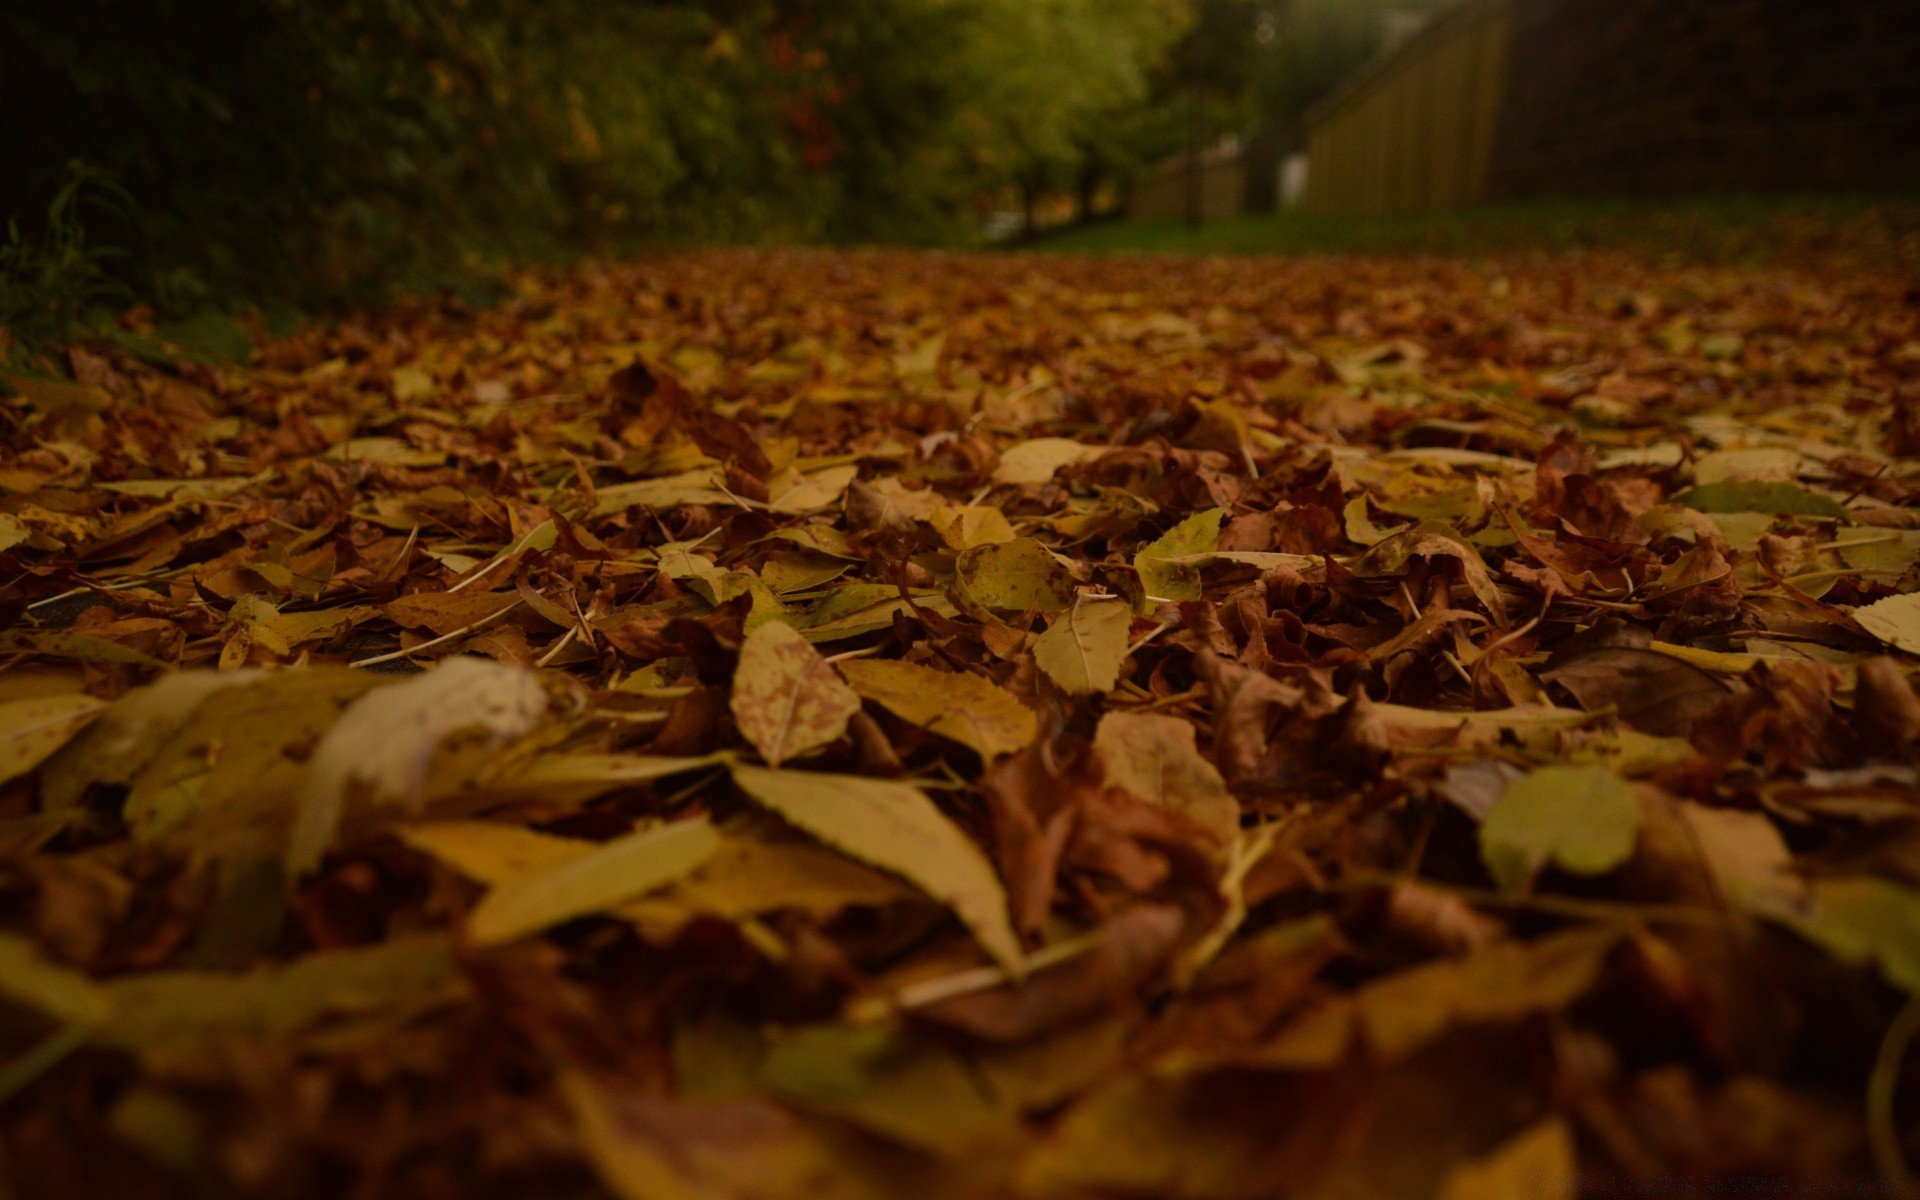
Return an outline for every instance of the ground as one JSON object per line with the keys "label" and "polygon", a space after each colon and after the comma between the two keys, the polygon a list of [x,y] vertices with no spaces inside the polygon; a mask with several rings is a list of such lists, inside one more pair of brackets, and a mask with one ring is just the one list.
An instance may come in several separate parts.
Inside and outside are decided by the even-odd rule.
{"label": "ground", "polygon": [[12,381],[0,491],[0,1174],[20,1196],[842,1196],[1523,1197],[1711,1195],[1734,1180],[1810,1195],[1900,1194],[1914,1109],[1901,1095],[1920,979],[1920,703],[1910,678],[1920,639],[1920,293],[1884,243],[1838,239],[1746,262],[1615,251],[1257,259],[714,250],[521,278],[493,308],[424,301],[265,342],[246,365],[182,362],[133,329]]}

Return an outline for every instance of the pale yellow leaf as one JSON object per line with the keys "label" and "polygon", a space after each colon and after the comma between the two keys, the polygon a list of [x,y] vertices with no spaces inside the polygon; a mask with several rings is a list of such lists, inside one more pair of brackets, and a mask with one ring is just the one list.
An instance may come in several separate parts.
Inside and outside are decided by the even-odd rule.
{"label": "pale yellow leaf", "polygon": [[243,973],[176,969],[132,974],[101,982],[48,961],[25,939],[0,933],[0,993],[89,1030],[98,1041],[139,1050],[175,1047],[217,1037],[250,1036],[279,1042],[330,1016],[374,1013],[397,1008],[413,1009],[458,999],[466,993],[465,980],[444,934],[401,936],[370,946],[312,954],[283,965],[265,965]]}
{"label": "pale yellow leaf", "polygon": [[1903,593],[1854,609],[1853,617],[1867,632],[1886,643],[1909,653],[1920,654],[1920,593]]}
{"label": "pale yellow leaf", "polygon": [[1034,646],[1035,662],[1059,687],[1072,694],[1103,693],[1111,690],[1117,682],[1126,653],[1131,620],[1131,607],[1119,597],[1094,597],[1082,596],[1055,620]]}
{"label": "pale yellow leaf", "polygon": [[1074,597],[1071,574],[1044,546],[1029,538],[1018,538],[1001,543],[976,546],[961,553],[955,564],[956,588],[979,605],[1003,612],[1056,614],[1068,606]]}
{"label": "pale yellow leaf", "polygon": [[596,843],[582,839],[558,836],[510,823],[477,820],[437,822],[399,830],[402,841],[442,861],[466,877],[493,887],[566,863],[594,850]]}
{"label": "pale yellow leaf", "polygon": [[805,475],[791,469],[769,481],[770,505],[775,511],[786,513],[805,513],[837,503],[859,471],[856,464],[830,467]]}
{"label": "pale yellow leaf", "polygon": [[1001,510],[988,506],[961,506],[963,507],[934,509],[928,519],[951,550],[962,551],[981,546],[1011,542],[1019,536]]}
{"label": "pale yellow leaf", "polygon": [[1221,524],[1226,514],[1223,509],[1211,509],[1189,516],[1139,552],[1133,560],[1149,605],[1165,601],[1198,599],[1202,593],[1198,566],[1170,560],[1215,553],[1218,549]]}
{"label": "pale yellow leaf", "polygon": [[107,707],[104,702],[84,694],[69,694],[16,700],[0,704],[0,783],[14,779],[32,770],[52,755]]}

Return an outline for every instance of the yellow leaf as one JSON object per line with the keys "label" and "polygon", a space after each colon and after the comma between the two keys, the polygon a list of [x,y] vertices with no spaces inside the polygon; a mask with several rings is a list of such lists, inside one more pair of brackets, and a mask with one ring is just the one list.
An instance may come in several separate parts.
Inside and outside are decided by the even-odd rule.
{"label": "yellow leaf", "polygon": [[1126,653],[1131,620],[1131,608],[1119,597],[1089,597],[1083,595],[1048,628],[1035,644],[1035,662],[1059,687],[1072,694],[1110,692],[1117,682]]}
{"label": "yellow leaf", "polygon": [[964,506],[950,509],[934,509],[929,517],[930,522],[952,550],[962,551],[981,546],[1011,542],[1019,537],[1001,510],[988,506]]}
{"label": "yellow leaf", "polygon": [[460,832],[433,834],[443,849],[451,836],[454,854],[464,854],[480,868],[512,870],[522,862],[545,857],[548,862],[495,887],[472,912],[467,927],[475,945],[488,945],[512,939],[579,916],[605,911],[687,875],[715,853],[721,840],[704,816],[648,828],[575,853],[565,846],[536,847],[529,838],[512,839],[491,833],[469,846],[462,846]]}
{"label": "yellow leaf", "polygon": [[418,364],[400,367],[392,371],[391,386],[394,401],[405,403],[430,397],[438,388],[433,373]]}
{"label": "yellow leaf", "polygon": [[1033,438],[1020,442],[1003,452],[992,476],[993,482],[1001,484],[1042,484],[1048,482],[1060,467],[1102,455],[1106,449],[1061,438]]}
{"label": "yellow leaf", "polygon": [[0,705],[0,783],[14,779],[34,769],[57,751],[106,707],[104,702],[83,693],[15,700]]}
{"label": "yellow leaf", "polygon": [[1093,743],[1104,767],[1108,783],[1138,797],[1186,815],[1217,835],[1224,844],[1231,842],[1239,831],[1240,809],[1217,769],[1197,752],[1194,728],[1188,721],[1163,715],[1111,712],[1102,717]]}
{"label": "yellow leaf", "polygon": [[784,513],[805,513],[831,505],[838,501],[858,473],[856,464],[830,467],[805,475],[790,469],[769,480],[770,506],[776,511]]}
{"label": "yellow leaf", "polygon": [[602,487],[596,489],[593,516],[621,513],[630,507],[641,505],[664,509],[690,505],[735,505],[739,500],[719,488],[724,479],[724,470],[717,465],[700,467],[673,475]]}
{"label": "yellow leaf", "polygon": [[798,1029],[774,1044],[760,1073],[770,1090],[796,1107],[845,1120],[903,1143],[943,1155],[978,1153],[1015,1132],[1016,1117],[1003,1102],[983,1088],[970,1062],[941,1041],[898,1027],[829,1023]]}
{"label": "yellow leaf", "polygon": [[548,754],[535,759],[520,772],[492,787],[493,793],[518,799],[536,799],[559,803],[578,803],[618,788],[716,765],[725,760],[722,755],[684,757],[608,754]]}
{"label": "yellow leaf", "polygon": [[826,745],[844,734],[848,721],[860,708],[859,699],[800,633],[784,623],[770,620],[749,634],[741,649],[729,705],[741,732],[773,766]]}
{"label": "yellow leaf", "polygon": [[841,670],[859,696],[877,702],[904,720],[971,747],[985,759],[1019,750],[1032,741],[1038,728],[1035,715],[1010,693],[990,681],[972,674],[947,672],[905,662],[873,660],[852,660],[843,664]]}
{"label": "yellow leaf", "polygon": [[998,544],[981,545],[963,552],[955,563],[955,587],[977,603],[993,610],[1017,613],[1038,612],[1048,614],[1060,612],[1073,601],[1072,578],[1051,552],[1031,538],[1019,538]]}
{"label": "yellow leaf", "polygon": [[917,788],[895,781],[734,765],[735,782],[755,800],[795,826],[856,859],[903,876],[956,913],[995,961],[1017,978],[1025,970],[1021,948],[1011,926],[1004,889],[984,853]]}
{"label": "yellow leaf", "polygon": [[1480,839],[1482,854],[1489,871],[1504,889],[1520,890],[1542,863],[1550,861],[1565,870],[1584,875],[1603,874],[1626,862],[1634,852],[1642,815],[1631,786],[1606,767],[1554,764],[1537,769],[1507,785],[1481,822]]}
{"label": "yellow leaf", "polygon": [[576,838],[563,837],[512,824],[486,821],[447,821],[401,829],[399,836],[408,844],[443,861],[463,875],[490,886],[498,886],[576,859],[596,848],[596,843]]}
{"label": "yellow leaf", "polygon": [[1623,931],[1616,927],[1582,927],[1525,942],[1503,941],[1461,958],[1438,961],[1392,974],[1311,1012],[1254,1057],[1264,1064],[1288,1067],[1332,1066],[1345,1056],[1352,1033],[1362,1032],[1370,1049],[1383,1062],[1399,1061],[1451,1027],[1469,1023],[1518,1019],[1532,1013],[1559,1010],[1590,991]]}
{"label": "yellow leaf", "polygon": [[1211,509],[1188,517],[1138,553],[1133,561],[1149,605],[1166,601],[1198,599],[1201,594],[1200,572],[1196,566],[1168,560],[1213,553],[1218,551],[1220,527],[1225,515],[1224,509]]}
{"label": "yellow leaf", "polygon": [[[877,907],[921,897],[902,881],[813,843],[788,837],[778,840],[728,831],[715,855],[662,897],[661,902],[734,920],[785,909],[795,909],[828,916],[850,906]],[[622,906],[621,914],[639,916],[648,901]]]}

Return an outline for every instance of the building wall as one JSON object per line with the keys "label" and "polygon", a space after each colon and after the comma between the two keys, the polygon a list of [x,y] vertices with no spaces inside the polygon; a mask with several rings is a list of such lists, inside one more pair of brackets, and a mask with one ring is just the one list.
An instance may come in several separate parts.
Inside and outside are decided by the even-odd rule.
{"label": "building wall", "polygon": [[1920,184],[1920,0],[1516,0],[1509,70],[1487,182],[1488,194],[1497,197],[1638,193],[1704,189],[1808,187],[1860,189]]}
{"label": "building wall", "polygon": [[1472,0],[1446,13],[1332,99],[1312,120],[1308,138],[1309,170],[1304,205],[1310,212],[1366,215],[1421,211],[1470,205],[1483,199],[1497,121],[1501,111],[1512,16],[1512,0]]}

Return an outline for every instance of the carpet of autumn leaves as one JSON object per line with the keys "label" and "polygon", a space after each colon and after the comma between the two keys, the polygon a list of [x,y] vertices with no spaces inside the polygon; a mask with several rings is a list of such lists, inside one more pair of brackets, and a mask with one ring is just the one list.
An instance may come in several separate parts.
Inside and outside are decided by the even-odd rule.
{"label": "carpet of autumn leaves", "polygon": [[70,351],[65,376],[13,379],[0,477],[0,1174],[15,1195],[818,1197],[1511,1197],[1903,1194],[1920,1110],[1905,1049],[1920,1010],[1920,697],[1920,290],[1892,267],[1834,246],[1763,266],[1678,265],[1631,253],[1278,261],[715,250],[518,280],[511,301],[484,311],[426,303],[266,343],[246,368],[173,364],[106,341]]}

